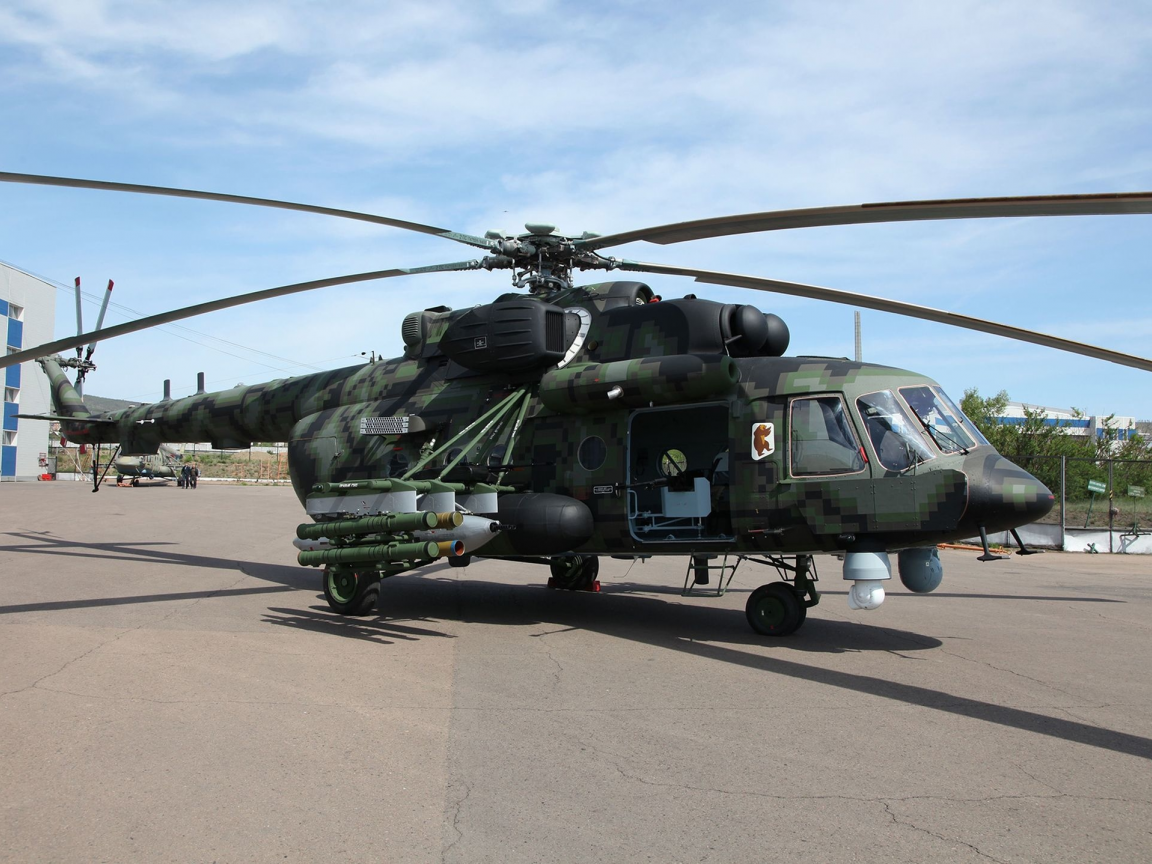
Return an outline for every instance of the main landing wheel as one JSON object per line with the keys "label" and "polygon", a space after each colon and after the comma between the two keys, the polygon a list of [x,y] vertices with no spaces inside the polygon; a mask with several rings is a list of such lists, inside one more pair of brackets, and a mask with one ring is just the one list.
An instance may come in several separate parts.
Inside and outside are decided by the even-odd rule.
{"label": "main landing wheel", "polygon": [[372,614],[378,601],[380,592],[380,578],[374,573],[356,573],[349,570],[326,567],[323,574],[323,587],[325,599],[333,610],[341,615],[360,616]]}
{"label": "main landing wheel", "polygon": [[549,587],[567,590],[598,590],[596,579],[599,569],[598,557],[594,555],[563,555],[550,558],[551,577],[548,583]]}
{"label": "main landing wheel", "polygon": [[761,586],[753,591],[746,604],[746,616],[753,629],[760,634],[772,636],[785,636],[794,632],[805,622],[807,609],[792,587],[787,582],[776,582]]}

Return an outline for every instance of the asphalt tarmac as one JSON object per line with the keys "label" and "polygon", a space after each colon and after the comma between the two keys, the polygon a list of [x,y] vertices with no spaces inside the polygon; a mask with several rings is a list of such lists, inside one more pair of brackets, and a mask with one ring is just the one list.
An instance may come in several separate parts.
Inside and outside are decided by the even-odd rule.
{"label": "asphalt tarmac", "polygon": [[1148,862],[1152,856],[1152,557],[1053,554],[979,564],[972,552],[945,551],[945,582],[934,595],[911,595],[894,578],[885,605],[872,612],[850,612],[838,561],[818,558],[825,594],[797,635],[775,640],[754,635],[744,620],[746,595],[774,572],[745,562],[724,597],[680,597],[687,560],[601,561],[601,594],[549,591],[542,566],[481,561],[464,570],[438,565],[384,582],[379,616],[341,619],[323,601],[318,570],[298,567],[290,541],[304,514],[290,489],[218,486],[133,488],[59,482],[0,485],[0,861],[749,862]]}

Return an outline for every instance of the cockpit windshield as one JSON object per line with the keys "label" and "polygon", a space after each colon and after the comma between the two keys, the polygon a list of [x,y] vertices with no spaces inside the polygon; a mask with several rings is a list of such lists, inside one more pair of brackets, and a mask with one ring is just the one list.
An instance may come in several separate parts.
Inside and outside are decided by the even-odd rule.
{"label": "cockpit windshield", "polygon": [[933,454],[920,433],[918,424],[909,415],[892,391],[884,390],[861,397],[857,401],[858,408],[878,459],[885,469],[897,471],[903,471],[932,458]]}
{"label": "cockpit windshield", "polygon": [[[940,450],[945,453],[966,452],[977,445],[977,439],[971,432],[980,435],[954,404],[937,388],[920,386],[901,388],[900,392]],[[981,437],[981,443],[986,443]]]}
{"label": "cockpit windshield", "polygon": [[975,439],[978,445],[982,445],[991,446],[989,441],[980,431],[970,418],[968,418],[954,402],[938,387],[933,387],[934,391],[959,421],[964,429]]}

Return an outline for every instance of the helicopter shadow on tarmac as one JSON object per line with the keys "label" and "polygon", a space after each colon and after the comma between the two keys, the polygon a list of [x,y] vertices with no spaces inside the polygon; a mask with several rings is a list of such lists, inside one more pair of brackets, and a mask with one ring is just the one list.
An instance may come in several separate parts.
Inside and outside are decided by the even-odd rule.
{"label": "helicopter shadow on tarmac", "polygon": [[[449,569],[444,565],[427,568],[421,577],[394,577],[384,581],[378,616],[355,617],[337,615],[325,606],[310,606],[308,610],[270,607],[269,611],[281,617],[267,619],[269,623],[311,629],[352,638],[376,638],[380,627],[400,626],[399,622],[452,622],[519,627],[542,625],[588,631],[674,649],[686,640],[830,653],[869,651],[904,652],[931,649],[943,645],[937,639],[894,629],[852,622],[810,618],[801,637],[767,641],[748,631],[744,610],[709,607],[707,603],[677,604],[644,594],[663,593],[645,584],[643,594],[626,584],[606,585],[601,594],[549,590],[538,584],[511,584],[472,579],[462,581],[441,574]],[[450,635],[436,631],[409,628],[408,636]]]}
{"label": "helicopter shadow on tarmac", "polygon": [[400,620],[415,620],[425,624],[426,618],[405,619],[387,618],[381,616],[347,617],[335,615],[327,606],[314,605],[305,610],[296,608],[270,607],[263,619],[263,623],[349,638],[354,638],[389,646],[399,641],[416,641],[422,638],[457,638],[454,634],[400,623]]}
{"label": "helicopter shadow on tarmac", "polygon": [[807,621],[803,634],[769,642],[740,632],[745,625],[743,611],[666,603],[659,599],[609,590],[600,595],[546,590],[535,586],[423,577],[389,580],[380,604],[387,614],[374,619],[349,619],[327,614],[323,607],[311,607],[311,615],[288,609],[270,610],[290,617],[269,622],[309,627],[340,635],[384,641],[394,626],[404,639],[427,635],[398,621],[450,621],[511,626],[551,625],[562,628],[531,634],[538,639],[565,630],[585,630],[753,670],[851,691],[1141,758],[1152,760],[1152,739],[1066,719],[888,679],[824,668],[790,659],[784,651],[831,653],[880,651],[908,658],[908,652],[937,649],[944,643],[933,637],[889,628],[818,618]]}
{"label": "helicopter shadow on tarmac", "polygon": [[66,539],[47,532],[8,532],[0,536],[16,538],[27,542],[0,545],[0,555],[56,556],[68,560],[91,560],[153,563],[157,565],[233,570],[263,581],[277,583],[271,586],[213,589],[128,596],[51,601],[4,606],[0,606],[0,614],[49,611],[221,597],[278,593],[314,587],[314,574],[297,567],[165,551],[155,547],[180,545],[166,542],[110,542],[88,543]]}

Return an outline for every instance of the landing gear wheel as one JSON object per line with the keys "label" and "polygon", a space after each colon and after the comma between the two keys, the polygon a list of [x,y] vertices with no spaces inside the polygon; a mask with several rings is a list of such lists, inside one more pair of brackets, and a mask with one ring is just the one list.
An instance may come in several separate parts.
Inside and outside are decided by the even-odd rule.
{"label": "landing gear wheel", "polygon": [[761,586],[753,591],[746,604],[746,616],[752,628],[760,634],[772,636],[786,636],[796,631],[806,619],[806,608],[791,586],[785,582],[777,582]]}
{"label": "landing gear wheel", "polygon": [[550,558],[551,579],[548,586],[566,590],[595,590],[599,566],[598,557],[594,555],[563,555]]}
{"label": "landing gear wheel", "polygon": [[323,574],[323,587],[325,599],[333,610],[341,615],[360,616],[372,614],[378,601],[380,592],[380,579],[375,573],[356,573],[348,570],[326,567]]}

